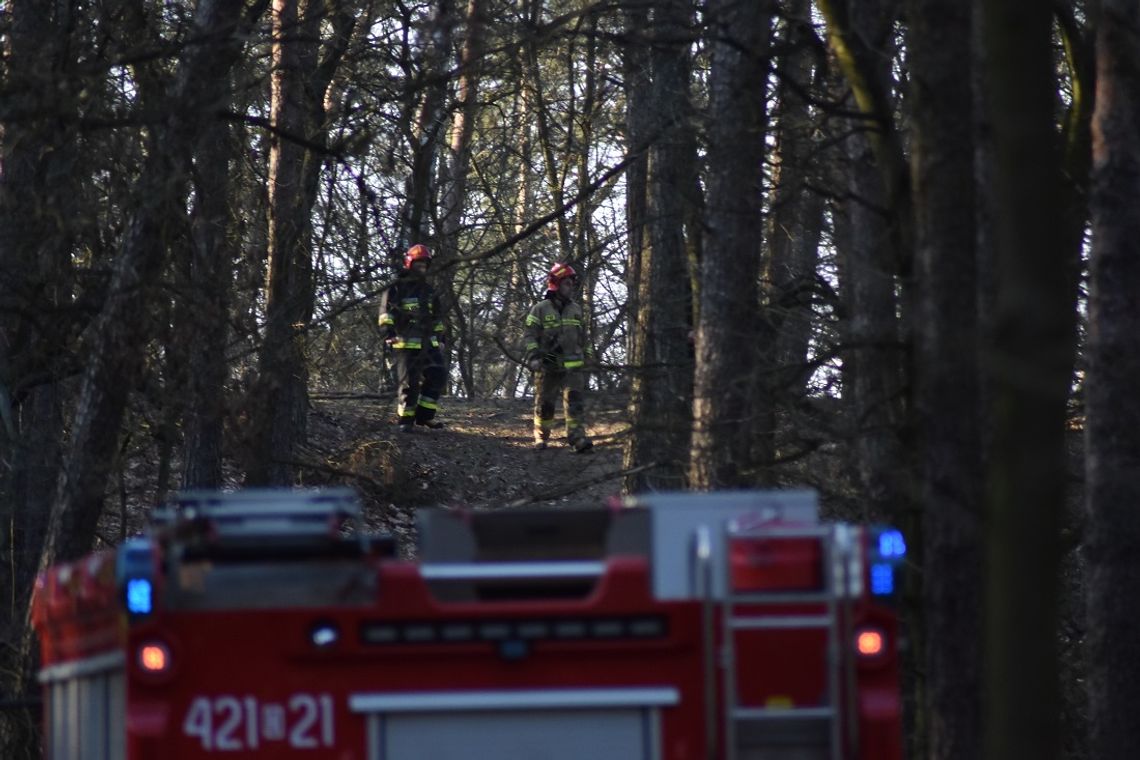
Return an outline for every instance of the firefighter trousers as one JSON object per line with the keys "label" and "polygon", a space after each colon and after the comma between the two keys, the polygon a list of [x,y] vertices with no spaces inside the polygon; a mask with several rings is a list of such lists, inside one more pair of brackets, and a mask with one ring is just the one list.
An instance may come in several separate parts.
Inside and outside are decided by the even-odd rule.
{"label": "firefighter trousers", "polygon": [[438,348],[431,347],[418,349],[394,349],[392,358],[396,373],[399,394],[397,410],[400,424],[425,423],[433,419],[436,414],[446,379],[446,371],[442,353]]}
{"label": "firefighter trousers", "polygon": [[535,372],[534,438],[536,442],[543,442],[549,439],[554,423],[555,407],[560,391],[562,396],[567,438],[571,445],[578,441],[586,438],[583,403],[586,380],[585,373],[575,370],[562,370],[545,368]]}

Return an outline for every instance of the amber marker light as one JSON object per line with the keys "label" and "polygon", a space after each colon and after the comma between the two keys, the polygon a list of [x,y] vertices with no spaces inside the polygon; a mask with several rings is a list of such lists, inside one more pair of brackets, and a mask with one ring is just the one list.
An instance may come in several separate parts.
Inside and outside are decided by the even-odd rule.
{"label": "amber marker light", "polygon": [[155,675],[164,673],[170,668],[170,652],[167,646],[158,642],[152,642],[141,645],[138,650],[138,664],[144,672]]}
{"label": "amber marker light", "polygon": [[883,653],[885,644],[883,632],[875,629],[869,628],[858,631],[856,637],[856,650],[861,657],[875,657]]}

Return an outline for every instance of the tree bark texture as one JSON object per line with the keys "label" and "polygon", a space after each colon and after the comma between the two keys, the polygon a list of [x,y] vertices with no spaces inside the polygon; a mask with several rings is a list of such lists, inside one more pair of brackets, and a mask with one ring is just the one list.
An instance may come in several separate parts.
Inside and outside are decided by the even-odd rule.
{"label": "tree bark texture", "polygon": [[[273,132],[270,138],[268,189],[269,220],[265,335],[260,354],[258,389],[254,403],[255,446],[245,480],[249,485],[293,485],[293,455],[305,436],[305,418],[307,414],[307,373],[304,352],[304,332],[311,317],[312,303],[311,221],[305,195],[307,163],[318,160],[302,142],[317,138],[317,125],[323,109],[323,93],[306,92],[308,75],[316,69],[319,51],[319,26],[307,0],[274,0],[272,15],[273,30],[270,119]],[[314,99],[320,110],[313,112]]]}
{"label": "tree bark texture", "polygon": [[[520,123],[526,125],[518,136],[518,160],[515,166],[517,189],[511,209],[511,221],[514,234],[521,234],[535,214],[535,183],[531,168],[533,153],[532,131],[529,126],[530,95],[524,87],[517,95],[517,109],[521,116]],[[533,301],[533,296],[526,274],[526,259],[521,246],[516,246],[510,255],[507,287],[502,311],[503,322],[511,338],[512,348],[521,343],[523,326],[528,305]],[[527,371],[519,355],[517,363],[507,363],[500,384],[512,398],[517,396]]]}
{"label": "tree bark texture", "polygon": [[51,497],[59,471],[62,449],[64,392],[59,384],[70,342],[70,322],[42,315],[65,313],[72,299],[73,274],[69,254],[74,232],[77,193],[75,110],[77,104],[74,56],[79,52],[70,38],[71,10],[67,3],[49,11],[26,1],[10,5],[6,105],[12,119],[4,124],[0,181],[0,453],[0,577],[0,637],[6,642],[17,636],[23,623],[20,611],[27,601],[47,527]]}
{"label": "tree bark texture", "polygon": [[[599,38],[597,34],[598,18],[597,13],[589,12],[583,22],[582,35],[585,48],[583,61],[581,67],[583,71],[580,84],[581,96],[578,111],[579,132],[572,144],[574,148],[573,160],[577,173],[579,202],[575,210],[575,226],[572,253],[574,260],[581,262],[586,269],[592,268],[593,261],[599,254],[593,247],[594,238],[592,217],[596,207],[590,196],[590,184],[593,173],[591,166],[592,148],[595,144],[594,126],[599,106],[598,57]],[[592,300],[584,297],[592,294],[592,288],[590,292],[583,292],[585,310],[587,315],[593,314]]]}
{"label": "tree bark texture", "polygon": [[912,501],[910,473],[901,436],[907,409],[904,336],[899,314],[905,310],[901,297],[905,295],[904,262],[911,258],[909,235],[903,232],[910,226],[909,188],[896,132],[891,101],[888,45],[893,27],[893,5],[875,0],[859,3],[856,13],[845,0],[828,1],[829,34],[866,129],[853,133],[845,142],[849,173],[846,213],[850,227],[850,246],[838,253],[843,258],[841,288],[847,312],[843,366],[843,391],[852,419],[857,465],[866,500],[866,516],[898,518]]}
{"label": "tree bark texture", "polygon": [[197,149],[194,177],[195,203],[192,211],[188,282],[189,300],[180,311],[187,319],[189,361],[188,396],[183,422],[184,440],[181,484],[183,488],[216,488],[222,485],[223,426],[226,403],[225,385],[229,370],[225,347],[228,342],[228,315],[235,257],[233,203],[230,178],[233,164],[237,159],[238,144],[231,125],[218,121],[207,126]]}
{"label": "tree bark texture", "polygon": [[1075,342],[1075,283],[1065,242],[1058,138],[1053,127],[1055,92],[1050,44],[1052,19],[1050,7],[1007,0],[987,0],[981,4],[987,75],[980,80],[985,83],[993,143],[993,251],[996,285],[992,324],[986,326],[982,367],[993,395],[993,435],[987,474],[986,512],[987,614],[983,685],[986,758],[1032,757],[1044,760],[1059,757],[1057,626],[1059,527],[1067,489],[1065,439],[1066,402],[1072,376]]}
{"label": "tree bark texture", "polygon": [[647,191],[648,183],[648,149],[652,123],[652,113],[650,99],[650,66],[647,41],[644,34],[648,26],[648,14],[645,8],[636,4],[630,4],[623,9],[625,30],[628,41],[624,47],[622,59],[626,106],[625,123],[626,139],[630,156],[625,175],[626,190],[625,207],[628,260],[626,268],[627,313],[629,317],[625,352],[630,364],[636,366],[641,343],[637,338],[636,320],[640,310],[640,292],[642,276],[642,262],[646,254]]}
{"label": "tree bark texture", "polygon": [[1090,262],[1089,325],[1085,390],[1086,408],[1086,499],[1088,518],[1084,555],[1087,563],[1087,651],[1090,718],[1090,757],[1127,757],[1140,745],[1140,727],[1134,719],[1140,707],[1140,624],[1135,613],[1140,607],[1140,410],[1135,400],[1140,374],[1140,225],[1140,5],[1122,0],[1103,0],[1097,42],[1097,89],[1094,121],[1092,205],[1093,235]]}
{"label": "tree bark texture", "polygon": [[687,50],[691,32],[692,7],[688,0],[660,0],[651,7],[650,28],[655,39],[650,55],[654,139],[650,146],[647,180],[647,239],[641,260],[631,400],[633,430],[623,453],[628,467],[655,465],[627,478],[624,488],[634,492],[646,489],[675,490],[685,486],[691,424],[692,364],[689,338],[691,330],[691,293],[684,224],[690,186],[685,169],[694,163],[684,152],[695,149],[691,137],[689,83],[691,65]]}
{"label": "tree bark texture", "polygon": [[147,316],[152,289],[165,258],[167,226],[181,214],[191,154],[197,137],[225,99],[218,91],[241,48],[236,33],[246,9],[242,3],[201,1],[195,15],[195,37],[202,42],[185,48],[166,120],[156,128],[153,147],[136,185],[135,206],[115,261],[108,297],[92,332],[72,434],[52,509],[47,542],[40,558],[41,570],[58,560],[75,558],[89,549],[96,523],[102,511],[102,498],[126,400],[142,369],[143,352],[139,350],[151,330]]}
{"label": "tree bark texture", "polygon": [[437,0],[431,23],[421,38],[423,56],[419,84],[412,92],[419,95],[420,99],[413,126],[408,135],[412,163],[406,183],[406,195],[402,220],[403,227],[398,251],[394,252],[397,262],[410,245],[432,241],[431,228],[434,217],[430,208],[433,199],[434,173],[444,133],[445,117],[443,108],[447,89],[446,69],[455,21],[455,0]]}
{"label": "tree bark texture", "polygon": [[[595,173],[591,165],[591,159],[596,141],[594,130],[601,108],[599,97],[604,98],[605,81],[599,82],[599,73],[604,73],[599,64],[598,14],[589,11],[580,26],[584,45],[581,82],[572,83],[576,100],[581,101],[576,114],[571,113],[571,123],[578,122],[577,134],[571,133],[569,142],[573,149],[572,163],[577,174],[577,205],[575,209],[572,248],[568,255],[581,266],[584,275],[580,291],[586,322],[584,326],[587,343],[601,352],[595,331],[595,298],[598,281],[596,274],[607,252],[598,245],[594,224],[594,216],[597,206],[590,188]],[[572,73],[579,67],[571,65]]]}
{"label": "tree bark texture", "polygon": [[[0,180],[0,596],[0,692],[15,700],[34,697],[33,660],[23,656],[22,646],[27,634],[25,613],[48,529],[52,498],[62,465],[65,417],[74,398],[63,381],[74,371],[71,359],[82,323],[74,308],[75,274],[70,255],[82,224],[79,210],[85,175],[78,142],[78,110],[82,88],[76,61],[90,54],[78,32],[75,3],[60,2],[47,7],[34,2],[12,2],[1,12],[6,34],[4,57],[4,116]],[[0,757],[29,758],[37,748],[35,714],[13,706],[0,712]]]}
{"label": "tree bark texture", "polygon": [[893,104],[889,46],[892,40],[895,17],[903,4],[894,0],[816,0],[816,5],[827,21],[828,40],[837,64],[848,82],[855,107],[861,115],[869,144],[877,159],[875,165],[880,174],[882,208],[887,209],[890,237],[881,242],[893,262],[893,268],[904,274],[909,272],[913,246],[911,223],[909,173]]}
{"label": "tree bark texture", "polygon": [[[442,181],[440,236],[436,254],[442,267],[437,267],[436,285],[441,299],[441,307],[448,322],[448,314],[459,320],[454,268],[446,265],[449,260],[459,255],[459,243],[471,161],[471,141],[479,111],[479,89],[485,21],[484,0],[468,0],[465,16],[465,33],[458,63],[459,76],[456,86],[456,103],[445,153]],[[475,394],[473,375],[467,353],[460,354],[459,371],[467,397]]]}
{"label": "tree bark texture", "polygon": [[982,487],[977,319],[976,238],[972,129],[972,92],[970,75],[972,23],[970,4],[954,0],[911,0],[907,8],[909,23],[910,102],[914,120],[911,147],[916,239],[915,412],[920,445],[921,501],[924,511],[920,560],[923,564],[921,597],[925,602],[920,640],[926,649],[921,693],[925,694],[927,749],[918,753],[933,760],[981,757],[980,689],[982,576],[980,524]]}
{"label": "tree bark texture", "polygon": [[[554,127],[551,120],[551,107],[548,101],[546,83],[542,73],[541,56],[543,51],[540,39],[535,35],[529,35],[524,44],[525,86],[530,87],[531,103],[534,108],[537,146],[542,155],[544,175],[553,207],[562,208],[565,202],[565,192],[555,144]],[[571,239],[566,214],[559,214],[555,220],[559,251],[571,251]],[[528,24],[537,29],[544,12],[544,0],[529,0],[526,7]]]}
{"label": "tree bark texture", "polygon": [[[145,354],[139,347],[145,344],[154,327],[148,316],[154,301],[153,289],[166,258],[167,234],[182,214],[191,154],[197,138],[225,99],[218,91],[240,51],[238,31],[246,9],[244,3],[200,1],[195,14],[193,35],[199,43],[185,47],[164,120],[155,127],[148,158],[134,187],[135,206],[127,224],[113,267],[107,298],[91,332],[70,441],[57,484],[39,564],[40,571],[61,560],[74,559],[90,549],[100,515],[128,395],[141,376]],[[33,658],[31,629],[28,625],[19,648],[22,672]]]}
{"label": "tree bark texture", "polygon": [[[254,407],[255,443],[246,482],[261,485],[291,485],[295,478],[296,453],[305,440],[308,409],[308,372],[304,347],[314,305],[311,219],[324,155],[313,147],[326,143],[326,95],[349,40],[355,19],[344,2],[321,3],[316,0],[274,0],[273,70],[271,76],[271,126],[268,205],[269,221],[265,335],[259,358],[259,388]],[[321,35],[326,26],[332,31],[325,41]]]}
{"label": "tree bark texture", "polygon": [[884,192],[869,142],[857,133],[846,140],[849,200],[843,209],[849,226],[848,246],[837,251],[843,260],[840,288],[846,309],[843,362],[843,397],[850,416],[857,469],[867,502],[866,517],[894,514],[903,503],[902,447],[899,437],[904,411],[901,325],[898,318],[898,286],[891,263],[886,255],[890,230],[878,207]]}
{"label": "tree bark texture", "polygon": [[809,186],[818,173],[818,159],[812,158],[817,132],[810,109],[803,95],[810,90],[814,76],[810,4],[809,0],[786,0],[783,4],[785,30],[780,42],[783,52],[777,60],[775,131],[775,165],[767,239],[769,254],[763,279],[766,313],[776,335],[773,375],[771,379],[773,403],[786,408],[804,396],[810,372],[806,370],[814,313],[813,300],[817,294],[816,273],[823,218],[823,198]]}
{"label": "tree bark texture", "polygon": [[478,101],[485,18],[482,0],[469,0],[465,16],[465,33],[458,63],[459,76],[456,86],[456,105],[448,138],[441,206],[442,252],[448,255],[456,255],[470,160],[471,140],[478,111]]}
{"label": "tree bark texture", "polygon": [[742,487],[752,467],[751,446],[757,427],[771,429],[770,400],[757,381],[762,367],[769,367],[774,350],[772,332],[757,325],[762,239],[755,232],[763,227],[765,134],[767,130],[766,88],[772,12],[769,4],[752,0],[722,0],[708,4],[712,55],[710,82],[710,125],[707,181],[706,244],[700,266],[699,304],[695,338],[696,354],[690,485],[702,489]]}

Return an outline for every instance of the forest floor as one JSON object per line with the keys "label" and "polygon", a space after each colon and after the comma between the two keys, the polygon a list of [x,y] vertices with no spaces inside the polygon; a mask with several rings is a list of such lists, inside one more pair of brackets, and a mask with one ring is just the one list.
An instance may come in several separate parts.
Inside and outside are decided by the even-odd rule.
{"label": "forest floor", "polygon": [[316,397],[310,417],[309,441],[305,456],[312,485],[348,485],[360,493],[368,527],[393,534],[409,547],[413,543],[416,510],[436,506],[490,509],[535,505],[560,506],[603,505],[620,491],[622,476],[622,439],[628,426],[624,399],[595,395],[587,398],[587,429],[595,445],[588,453],[577,453],[568,448],[560,409],[550,447],[535,451],[532,432],[533,399],[444,399],[438,419],[446,424],[440,431],[419,427],[409,434],[398,431],[391,400]]}

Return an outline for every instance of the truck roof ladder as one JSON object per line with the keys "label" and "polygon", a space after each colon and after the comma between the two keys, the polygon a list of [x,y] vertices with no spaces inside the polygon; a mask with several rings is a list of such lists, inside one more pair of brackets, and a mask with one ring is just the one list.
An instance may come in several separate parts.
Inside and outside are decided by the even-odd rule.
{"label": "truck roof ladder", "polygon": [[176,495],[167,507],[151,515],[158,540],[163,546],[164,584],[162,602],[169,609],[234,609],[315,607],[334,602],[363,605],[375,603],[375,571],[371,559],[395,555],[395,542],[391,537],[368,534],[364,529],[360,505],[354,493],[347,489],[303,489],[289,490],[252,489],[236,492],[184,492]]}
{"label": "truck roof ladder", "polygon": [[339,489],[285,491],[268,489],[251,489],[235,492],[191,491],[176,494],[168,508],[156,511],[151,518],[154,524],[170,526],[181,536],[196,537],[207,532],[214,540],[272,536],[323,537],[335,531],[340,524],[349,523],[359,528],[361,513],[359,502],[352,490]]}
{"label": "truck roof ladder", "polygon": [[[737,591],[729,579],[721,605],[722,641],[720,664],[722,671],[723,728],[726,760],[735,760],[746,747],[755,746],[755,737],[763,737],[783,730],[825,737],[827,760],[841,760],[845,757],[843,727],[844,658],[840,650],[844,626],[848,625],[847,555],[852,550],[844,526],[822,525],[777,525],[743,526],[733,519],[725,524],[723,562],[729,563],[731,540],[746,538],[771,539],[817,539],[820,543],[822,572],[819,590],[779,591]],[[819,706],[757,707],[740,704],[737,679],[735,632],[743,630],[773,630],[778,629],[823,629],[826,633],[826,703]],[[823,609],[818,613],[767,611],[763,608],[784,608],[798,605],[819,605]]]}

